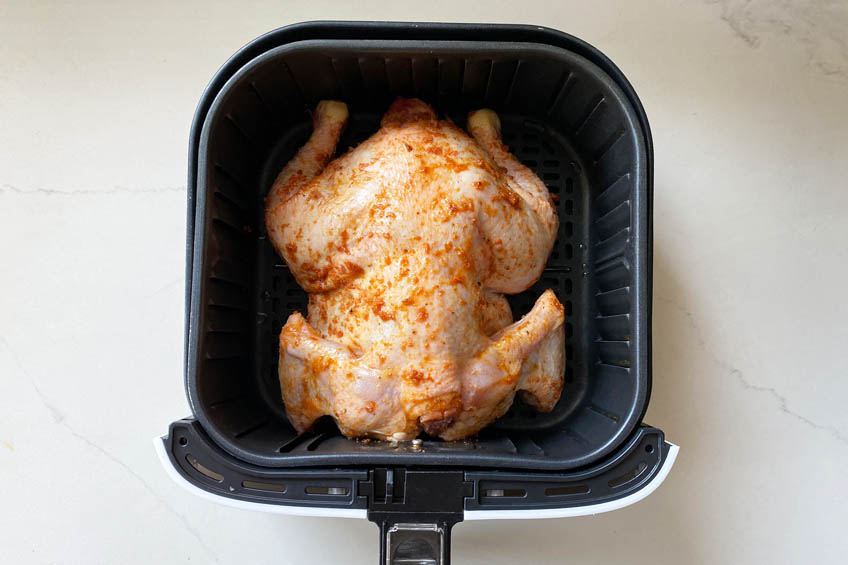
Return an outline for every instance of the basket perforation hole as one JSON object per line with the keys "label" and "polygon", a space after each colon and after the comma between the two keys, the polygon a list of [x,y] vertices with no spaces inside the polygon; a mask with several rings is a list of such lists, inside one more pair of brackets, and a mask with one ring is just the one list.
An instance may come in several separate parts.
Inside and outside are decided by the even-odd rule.
{"label": "basket perforation hole", "polygon": [[573,193],[574,189],[574,182],[572,178],[568,177],[565,184],[565,189],[566,193]]}
{"label": "basket perforation hole", "polygon": [[572,301],[568,300],[564,303],[565,313],[567,315],[571,315],[572,313]]}
{"label": "basket perforation hole", "polygon": [[[543,175],[543,180],[548,181],[555,181],[560,179],[560,174],[557,172],[544,172]],[[549,161],[544,161],[543,165],[548,166]],[[556,189],[559,189],[559,186],[556,186]],[[548,188],[553,188],[552,186]]]}
{"label": "basket perforation hole", "polygon": [[565,247],[565,257],[570,260],[573,256],[573,246],[570,244],[566,244]]}
{"label": "basket perforation hole", "polygon": [[573,215],[574,211],[574,204],[573,200],[568,199],[570,200],[566,200],[564,206],[564,210],[567,215]]}
{"label": "basket perforation hole", "polygon": [[643,460],[632,470],[618,477],[608,481],[608,487],[614,488],[622,485],[636,478],[647,468],[647,465]]}
{"label": "basket perforation hole", "polygon": [[571,367],[567,367],[565,373],[565,382],[567,383],[571,383],[574,381],[573,370]]}
{"label": "basket perforation hole", "polygon": [[565,333],[566,339],[571,338],[573,335],[573,325],[570,323],[566,323],[565,326]]}
{"label": "basket perforation hole", "polygon": [[573,223],[571,222],[566,222],[564,227],[565,231],[565,235],[568,237],[572,237],[573,235]]}
{"label": "basket perforation hole", "polygon": [[564,290],[565,294],[571,294],[573,290],[573,282],[571,278],[568,278],[564,279]]}
{"label": "basket perforation hole", "polygon": [[343,487],[311,486],[307,486],[305,489],[306,494],[315,495],[327,495],[334,496],[347,495],[350,489]]}
{"label": "basket perforation hole", "polygon": [[514,488],[512,489],[487,489],[483,490],[483,497],[525,497],[527,493],[525,489],[520,489]]}
{"label": "basket perforation hole", "polygon": [[281,493],[285,493],[287,489],[286,486],[287,485],[246,480],[242,482],[242,487],[249,489]]}
{"label": "basket perforation hole", "polygon": [[591,489],[588,485],[572,485],[570,486],[553,487],[545,489],[545,494],[548,496],[565,496],[570,495],[585,494],[589,493]]}
{"label": "basket perforation hole", "polygon": [[222,482],[224,478],[221,474],[214,471],[208,468],[203,465],[191,454],[187,454],[185,458],[188,463],[200,473],[212,480],[218,482]]}

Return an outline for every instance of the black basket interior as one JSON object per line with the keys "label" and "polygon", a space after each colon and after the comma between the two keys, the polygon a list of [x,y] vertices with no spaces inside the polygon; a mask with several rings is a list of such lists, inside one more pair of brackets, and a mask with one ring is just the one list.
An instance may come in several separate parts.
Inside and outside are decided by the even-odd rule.
{"label": "black basket interior", "polygon": [[[615,449],[640,421],[648,396],[647,244],[648,209],[644,137],[629,101],[609,76],[582,57],[560,48],[533,44],[471,42],[337,41],[299,41],[269,51],[244,66],[219,92],[202,128],[199,160],[192,277],[187,387],[193,411],[207,432],[224,449],[247,462],[276,467],[317,465],[396,464],[562,469],[586,465]],[[366,443],[342,438],[331,421],[320,422],[313,431],[298,437],[286,419],[277,374],[278,334],[289,313],[306,310],[306,297],[265,238],[262,202],[276,174],[312,132],[309,112],[321,99],[342,99],[350,105],[351,119],[339,149],[354,146],[377,130],[380,116],[398,95],[421,98],[461,126],[469,110],[488,106],[500,113],[505,142],[522,161],[536,171],[558,198],[560,232],[545,272],[534,288],[509,298],[516,319],[527,312],[544,289],[553,288],[566,308],[566,382],[562,399],[551,414],[538,414],[517,400],[510,412],[475,438],[456,442],[425,439],[422,450],[376,441]]]}

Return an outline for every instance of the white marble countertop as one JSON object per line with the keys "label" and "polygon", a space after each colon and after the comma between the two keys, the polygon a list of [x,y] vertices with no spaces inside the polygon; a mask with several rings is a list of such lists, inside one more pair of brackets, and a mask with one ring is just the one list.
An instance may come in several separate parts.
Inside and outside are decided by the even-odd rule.
{"label": "white marble countertop", "polygon": [[647,419],[683,448],[667,483],[644,501],[613,513],[584,518],[464,523],[454,529],[455,563],[837,563],[848,555],[848,377],[846,373],[848,228],[848,5],[838,1],[602,2],[493,2],[488,6],[437,0],[415,4],[316,0],[297,3],[262,1],[229,5],[221,2],[59,3],[5,2],[0,10],[0,229],[3,263],[0,302],[0,561],[6,563],[374,563],[377,556],[377,529],[367,521],[284,517],[241,511],[212,504],[184,492],[164,474],[149,441],[172,421],[189,413],[182,385],[184,214],[187,132],[199,95],[216,69],[240,46],[273,27],[310,19],[385,19],[538,23],[570,32],[598,46],[624,70],[644,102],[652,126],[656,152],[655,235],[654,386]]}

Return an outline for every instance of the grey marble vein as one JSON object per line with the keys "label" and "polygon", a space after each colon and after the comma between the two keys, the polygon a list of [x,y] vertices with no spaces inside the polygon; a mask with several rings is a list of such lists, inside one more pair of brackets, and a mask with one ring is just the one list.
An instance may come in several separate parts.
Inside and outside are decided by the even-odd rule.
{"label": "grey marble vein", "polygon": [[0,194],[9,193],[28,195],[66,196],[85,195],[137,194],[185,192],[186,186],[172,186],[152,188],[133,188],[118,186],[105,189],[60,190],[44,188],[34,188],[24,189],[4,182],[0,187]]}
{"label": "grey marble vein", "polygon": [[701,348],[710,358],[714,364],[733,377],[740,383],[743,389],[767,394],[776,401],[781,412],[814,429],[828,433],[843,445],[848,445],[848,437],[835,427],[820,424],[801,414],[789,408],[787,398],[772,387],[758,385],[751,382],[742,371],[717,355],[707,344],[702,332],[693,315],[681,305],[670,299],[659,296],[654,296],[656,301],[665,303],[671,306],[684,316],[688,325],[694,334],[698,344]]}
{"label": "grey marble vein", "polygon": [[94,441],[75,430],[67,421],[62,413],[47,397],[23,365],[14,350],[4,338],[0,337],[0,343],[5,347],[14,363],[33,388],[41,402],[51,414],[54,424],[58,424],[74,437],[117,465],[137,481],[161,504],[174,516],[178,519],[184,528],[204,549],[215,562],[219,562],[217,555],[200,534],[191,526],[186,517],[172,507],[166,499],[157,493],[149,483],[129,465]]}
{"label": "grey marble vein", "polygon": [[720,18],[726,23],[736,36],[752,47],[757,48],[766,40],[790,41],[804,50],[807,65],[828,76],[848,80],[848,3],[844,0],[706,0],[711,4],[718,4],[721,9]]}

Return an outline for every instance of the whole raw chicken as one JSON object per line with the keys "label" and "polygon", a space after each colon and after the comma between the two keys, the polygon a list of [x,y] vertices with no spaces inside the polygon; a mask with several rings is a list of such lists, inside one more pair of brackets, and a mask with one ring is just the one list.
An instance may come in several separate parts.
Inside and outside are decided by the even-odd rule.
{"label": "whole raw chicken", "polygon": [[313,135],[279,174],[266,200],[266,222],[269,238],[309,296],[308,317],[293,313],[280,334],[279,376],[288,418],[299,433],[323,415],[332,415],[344,435],[408,440],[422,432],[450,440],[472,435],[507,411],[517,390],[525,401],[540,411],[551,411],[561,395],[565,362],[563,330],[564,309],[551,290],[545,291],[528,314],[514,324],[504,293],[518,293],[530,287],[540,276],[554,243],[559,220],[544,182],[509,153],[500,140],[500,120],[492,110],[472,111],[467,122],[472,138],[451,122],[437,119],[432,108],[420,100],[398,98],[383,117],[380,130],[357,147],[329,163],[349,116],[345,103],[325,100],[316,106]]}

